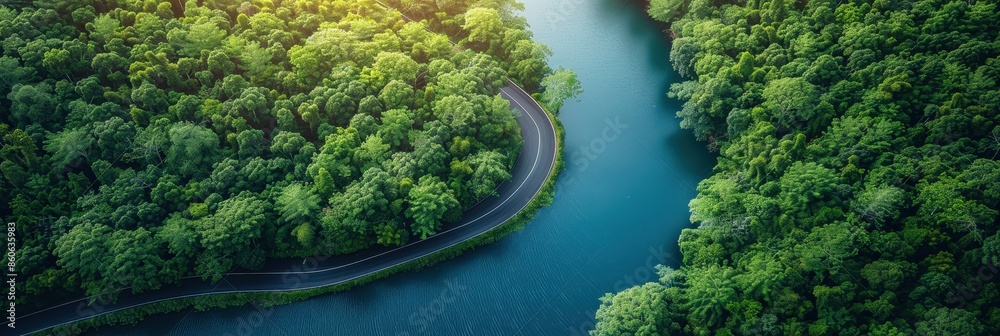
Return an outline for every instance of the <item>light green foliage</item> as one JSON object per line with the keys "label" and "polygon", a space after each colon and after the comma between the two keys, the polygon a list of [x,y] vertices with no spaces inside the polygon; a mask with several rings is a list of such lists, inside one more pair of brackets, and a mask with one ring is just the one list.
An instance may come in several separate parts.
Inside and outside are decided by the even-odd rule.
{"label": "light green foliage", "polygon": [[406,212],[407,216],[413,219],[412,227],[414,234],[422,239],[424,239],[436,233],[440,228],[445,214],[460,206],[458,202],[453,195],[452,191],[447,188],[446,184],[434,176],[425,176],[420,179],[419,183],[410,190],[406,200],[411,204]]}
{"label": "light green foliage", "polygon": [[397,148],[404,143],[413,124],[412,118],[406,110],[395,109],[384,112],[382,116],[382,124],[378,131],[378,135],[385,142]]}
{"label": "light green foliage", "polygon": [[103,43],[109,42],[111,38],[114,38],[114,34],[116,34],[121,27],[120,21],[106,14],[98,16],[91,22],[86,24],[87,30],[91,32],[90,37]]}
{"label": "light green foliage", "polygon": [[184,36],[183,41],[183,45],[180,51],[181,53],[193,56],[198,56],[202,50],[211,50],[220,45],[222,41],[226,36],[227,32],[219,27],[217,22],[213,22],[213,20],[201,19],[198,22],[189,26],[188,31]]}
{"label": "light green foliage", "polygon": [[242,194],[233,198],[222,201],[217,205],[218,209],[212,215],[201,220],[196,224],[202,246],[216,255],[222,256],[234,253],[252,246],[251,241],[259,237],[265,219],[266,203],[246,194]]}
{"label": "light green foliage", "polygon": [[223,76],[232,73],[235,69],[235,65],[226,53],[220,50],[212,50],[209,54],[206,62],[207,66],[206,70],[214,72]]}
{"label": "light green foliage", "polygon": [[507,158],[500,154],[494,151],[483,151],[472,156],[467,160],[472,170],[470,181],[469,191],[474,199],[478,201],[488,196],[495,195],[495,188],[502,182],[511,178],[511,174],[505,169],[505,162]]}
{"label": "light green foliage", "polygon": [[332,244],[337,247],[337,252],[345,253],[355,251],[371,245],[376,242],[374,225],[388,219],[390,199],[398,199],[397,191],[393,182],[388,174],[377,167],[373,167],[364,172],[360,180],[352,182],[340,192],[333,195],[330,199],[331,211],[325,214],[321,221],[323,229],[323,240],[328,244]]}
{"label": "light green foliage", "polygon": [[648,12],[651,17],[657,20],[669,23],[673,21],[678,15],[682,15],[691,0],[651,0],[649,4]]}
{"label": "light green foliage", "polygon": [[255,41],[248,41],[239,55],[240,63],[239,67],[243,70],[252,78],[267,70],[272,63],[271,61],[274,57],[273,52],[269,49],[261,47],[259,43]]}
{"label": "light green foliage", "polygon": [[111,293],[115,295],[120,286],[134,286],[133,292],[159,288],[163,280],[157,276],[157,272],[164,262],[157,253],[156,243],[149,232],[141,228],[134,231],[116,231],[106,225],[87,223],[76,226],[58,241],[54,254],[59,258],[58,265],[82,275],[82,286],[86,289],[86,293],[93,295]]}
{"label": "light green foliage", "polygon": [[791,209],[803,209],[812,206],[817,206],[821,202],[834,199],[837,195],[839,180],[834,171],[813,163],[806,163],[796,162],[778,182],[783,196],[783,205]]}
{"label": "light green foliage", "polygon": [[398,80],[392,80],[384,87],[379,95],[380,100],[386,109],[404,109],[409,107],[413,103],[414,95],[414,90],[410,85]]}
{"label": "light green foliage", "polygon": [[206,169],[216,160],[215,156],[219,148],[219,140],[216,134],[206,128],[191,124],[175,124],[169,131],[169,139],[170,143],[166,158],[170,170],[179,175],[193,177],[202,176],[206,173]]}
{"label": "light green foliage", "polygon": [[156,87],[155,85],[147,81],[142,83],[139,87],[132,91],[131,95],[131,99],[133,102],[147,110],[158,112],[162,112],[168,108],[167,98],[165,92]]}
{"label": "light green foliage", "polygon": [[302,223],[293,230],[292,233],[296,238],[297,242],[304,247],[309,248],[311,247],[315,238],[315,232],[312,226],[308,223]]}
{"label": "light green foliage", "polygon": [[562,106],[565,100],[575,97],[583,93],[583,89],[573,70],[568,70],[561,67],[552,74],[546,77],[541,84],[544,89],[541,100],[550,110],[558,113]]}
{"label": "light green foliage", "polygon": [[780,130],[789,129],[802,129],[808,122],[817,118],[816,111],[816,104],[817,92],[815,86],[809,83],[804,78],[784,78],[769,82],[763,90],[762,95],[764,102],[761,106],[773,115],[774,123]]}
{"label": "light green foliage", "polygon": [[513,44],[513,49],[508,51],[509,55],[510,68],[507,75],[525,85],[525,89],[534,91],[537,87],[535,83],[540,83],[551,71],[546,62],[547,58],[552,52],[548,47],[534,42],[528,39],[519,40]]}
{"label": "light green foliage", "polygon": [[45,144],[44,149],[52,153],[52,167],[56,169],[61,169],[68,165],[80,157],[86,157],[94,140],[84,129],[76,129],[74,130],[69,130],[56,134],[52,134]]}
{"label": "light green foliage", "polygon": [[439,143],[428,140],[424,140],[416,143],[412,158],[416,160],[416,171],[415,176],[423,176],[427,174],[437,175],[445,171],[448,163],[449,153]]}
{"label": "light green foliage", "polygon": [[298,184],[292,184],[284,188],[275,202],[275,207],[281,214],[281,219],[287,223],[294,223],[307,222],[318,212],[320,199],[317,195],[313,194],[310,189]]}
{"label": "light green foliage", "polygon": [[[56,249],[52,253],[59,258],[58,264],[80,275],[85,282],[101,284],[97,281],[103,275],[104,269],[100,266],[108,258],[105,239],[111,234],[113,229],[106,225],[87,223],[76,226],[69,232],[58,240]],[[87,291],[94,294],[100,293],[104,288],[88,288]]]}
{"label": "light green foliage", "polygon": [[314,188],[317,195],[324,198],[329,198],[335,190],[335,185],[332,177],[329,172],[326,168],[320,167],[317,172],[315,179],[314,177],[315,183]]}
{"label": "light green foliage", "polygon": [[344,184],[357,172],[351,163],[355,149],[360,145],[361,141],[355,129],[348,128],[346,129],[337,129],[335,133],[327,136],[325,144],[321,148],[317,157],[315,157],[309,167],[309,171],[311,175],[318,173],[318,168],[325,168],[335,179],[340,184]]}
{"label": "light green foliage", "polygon": [[666,295],[667,288],[658,283],[648,283],[642,286],[633,287],[615,295],[607,294],[601,298],[601,307],[596,313],[598,322],[591,334],[596,336],[611,335],[642,335],[647,336],[664,335],[671,331],[668,317],[669,305]]}
{"label": "light green foliage", "polygon": [[300,152],[304,146],[311,146],[306,139],[299,134],[294,132],[280,132],[272,138],[270,149],[271,153],[283,156],[290,159]]}
{"label": "light green foliage", "polygon": [[688,319],[698,325],[711,325],[722,321],[726,312],[726,307],[736,296],[736,290],[732,279],[736,275],[734,270],[728,267],[721,267],[713,265],[688,272],[687,284],[689,285],[685,292],[689,301],[684,306],[689,311]]}
{"label": "light green foliage", "polygon": [[381,52],[375,58],[375,62],[371,68],[366,68],[363,72],[361,79],[372,88],[383,88],[391,81],[395,80],[405,83],[413,83],[421,69],[421,65],[404,54],[396,52]]}
{"label": "light green foliage", "polygon": [[434,114],[438,119],[443,121],[455,133],[461,135],[467,135],[472,133],[477,124],[476,120],[477,118],[473,104],[463,97],[454,95],[450,95],[437,101],[433,108]]}
{"label": "light green foliage", "polygon": [[382,139],[376,135],[369,135],[366,139],[356,150],[354,156],[354,162],[364,170],[365,167],[377,164],[387,159],[391,153],[390,151],[391,147],[390,145],[384,143]]}
{"label": "light green foliage", "polygon": [[856,202],[852,208],[861,216],[865,219],[877,224],[881,223],[887,220],[892,220],[898,217],[905,197],[905,191],[896,187],[889,186],[873,187],[870,186],[857,196]]}
{"label": "light green foliage", "polygon": [[500,19],[500,16],[497,10],[489,8],[474,8],[465,13],[465,23],[463,28],[469,32],[469,41],[473,42],[490,43],[497,41],[503,25]]}
{"label": "light green foliage", "polygon": [[56,74],[65,74],[71,65],[71,56],[68,50],[61,49],[52,49],[52,50],[45,52],[42,64],[48,72]]}

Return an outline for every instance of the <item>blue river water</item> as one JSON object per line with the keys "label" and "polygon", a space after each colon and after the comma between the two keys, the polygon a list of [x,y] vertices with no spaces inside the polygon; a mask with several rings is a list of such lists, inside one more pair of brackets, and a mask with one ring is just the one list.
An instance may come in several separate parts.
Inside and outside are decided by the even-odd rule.
{"label": "blue river water", "polygon": [[560,179],[554,204],[544,209],[524,229],[495,242],[420,271],[400,274],[343,292],[282,306],[261,309],[251,306],[196,312],[187,311],[151,317],[135,326],[103,328],[92,334],[113,335],[583,335],[592,328],[601,295],[656,279],[655,264],[678,265],[677,239],[682,229],[689,226],[688,202],[695,196],[697,183],[708,175],[716,159],[674,118],[680,104],[664,96],[670,84],[680,80],[668,64],[669,44],[659,26],[647,18],[639,1],[613,0],[524,0],[525,15],[537,40],[548,45],[554,53],[549,64],[574,69],[586,90],[577,100],[567,102],[559,117],[566,128],[566,169]]}

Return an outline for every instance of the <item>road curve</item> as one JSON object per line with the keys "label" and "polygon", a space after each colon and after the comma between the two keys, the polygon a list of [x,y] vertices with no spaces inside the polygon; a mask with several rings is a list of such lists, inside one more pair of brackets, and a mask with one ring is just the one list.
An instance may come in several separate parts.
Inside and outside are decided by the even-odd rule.
{"label": "road curve", "polygon": [[374,248],[351,254],[322,258],[277,260],[268,262],[261,271],[228,273],[218,284],[209,284],[196,277],[184,277],[178,286],[168,286],[159,290],[138,294],[123,290],[115,303],[103,304],[99,302],[88,305],[89,298],[84,298],[37,311],[27,312],[17,317],[17,333],[24,335],[118,311],[173,299],[216,294],[250,292],[278,292],[302,290],[334,285],[357,279],[437,252],[481,235],[511,219],[527,206],[538,193],[554,170],[558,150],[554,125],[538,103],[511,81],[501,92],[502,97],[509,101],[512,108],[522,112],[518,118],[523,140],[522,150],[512,170],[512,179],[497,186],[497,196],[489,197],[467,211],[459,222],[445,226],[442,232],[434,236],[394,248]]}

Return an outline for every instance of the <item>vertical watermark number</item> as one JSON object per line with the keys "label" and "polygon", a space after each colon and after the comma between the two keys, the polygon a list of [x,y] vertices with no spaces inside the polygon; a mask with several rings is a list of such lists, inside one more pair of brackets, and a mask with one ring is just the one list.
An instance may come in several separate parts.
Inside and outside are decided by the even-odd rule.
{"label": "vertical watermark number", "polygon": [[10,221],[7,225],[7,238],[6,242],[7,276],[6,283],[9,288],[6,298],[8,302],[6,309],[7,314],[6,319],[8,320],[7,327],[14,329],[16,320],[16,280],[17,276],[16,269],[16,251],[17,247],[16,238],[16,223]]}

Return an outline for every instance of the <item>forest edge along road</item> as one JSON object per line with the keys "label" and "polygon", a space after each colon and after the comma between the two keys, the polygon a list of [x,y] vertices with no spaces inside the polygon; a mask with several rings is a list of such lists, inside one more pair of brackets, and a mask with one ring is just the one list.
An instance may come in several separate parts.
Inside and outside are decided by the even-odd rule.
{"label": "forest edge along road", "polygon": [[501,90],[501,96],[511,103],[511,108],[522,111],[518,119],[523,141],[521,152],[511,172],[512,178],[496,187],[496,196],[488,197],[464,213],[460,221],[445,226],[446,230],[436,235],[395,248],[374,248],[350,254],[317,258],[304,268],[302,259],[286,259],[269,262],[261,271],[227,273],[220,282],[213,284],[205,282],[196,276],[184,277],[178,286],[137,294],[129,293],[127,288],[122,288],[115,303],[94,302],[88,304],[92,297],[83,298],[19,316],[17,333],[24,335],[118,311],[169,300],[217,294],[259,292],[283,292],[305,290],[335,285],[358,279],[430,255],[479,236],[501,225],[517,215],[537,196],[554,170],[558,152],[555,128],[549,116],[529,94],[511,81],[508,86]]}

